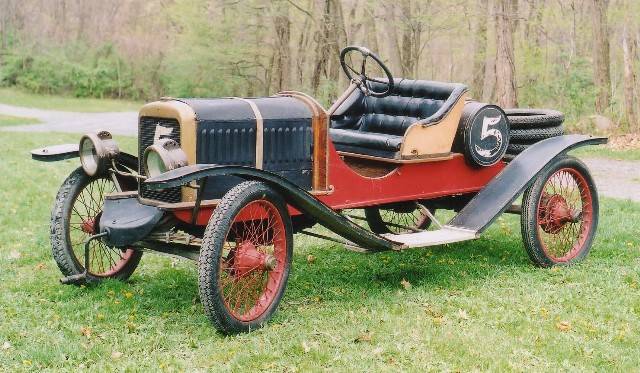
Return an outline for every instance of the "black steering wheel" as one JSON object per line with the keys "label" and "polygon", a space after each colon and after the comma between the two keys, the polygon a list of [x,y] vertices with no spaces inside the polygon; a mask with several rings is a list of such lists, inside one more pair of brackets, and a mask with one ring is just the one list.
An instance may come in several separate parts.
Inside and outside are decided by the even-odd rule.
{"label": "black steering wheel", "polygon": [[[392,75],[387,67],[376,54],[364,47],[356,46],[348,46],[341,51],[340,56],[340,62],[343,69],[348,78],[355,84],[356,84],[365,95],[376,97],[385,97],[391,94],[394,87],[394,80]],[[383,71],[386,75],[386,81],[376,78],[372,78],[367,75],[366,68],[368,58],[371,58]],[[353,52],[359,52],[362,56],[362,63],[360,67],[360,71],[346,62],[346,56]],[[369,83],[370,82],[375,82],[383,85],[386,89],[383,91],[374,91]]]}

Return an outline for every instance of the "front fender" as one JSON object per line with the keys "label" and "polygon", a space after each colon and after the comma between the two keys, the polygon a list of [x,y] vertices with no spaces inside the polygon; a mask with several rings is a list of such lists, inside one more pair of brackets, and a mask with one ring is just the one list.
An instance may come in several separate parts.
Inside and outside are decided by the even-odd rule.
{"label": "front fender", "polygon": [[566,135],[551,138],[541,141],[532,145],[515,158],[474,197],[448,224],[454,227],[467,229],[480,233],[490,226],[496,218],[501,215],[533,181],[539,173],[546,166],[556,157],[581,146],[605,144],[608,140],[607,138],[582,135]]}
{"label": "front fender", "polygon": [[296,185],[276,174],[266,171],[244,166],[229,166],[199,164],[176,169],[153,178],[148,179],[144,182],[152,189],[163,189],[181,186],[193,181],[215,176],[237,176],[247,180],[256,180],[266,183],[280,193],[290,205],[315,219],[326,228],[360,246],[368,251],[380,251],[401,249],[401,245],[385,238],[374,234],[352,222],[342,215],[338,213],[306,191],[301,189]]}
{"label": "front fender", "polygon": [[32,159],[45,162],[51,162],[64,160],[79,157],[79,144],[63,144],[59,145],[55,145],[37,149],[31,150]]}
{"label": "front fender", "polygon": [[[79,157],[79,144],[62,144],[60,145],[56,145],[35,149],[30,151],[33,160],[45,162],[55,162]],[[117,157],[117,160],[127,166],[136,169],[138,165],[138,158],[135,156],[124,152],[120,152]]]}

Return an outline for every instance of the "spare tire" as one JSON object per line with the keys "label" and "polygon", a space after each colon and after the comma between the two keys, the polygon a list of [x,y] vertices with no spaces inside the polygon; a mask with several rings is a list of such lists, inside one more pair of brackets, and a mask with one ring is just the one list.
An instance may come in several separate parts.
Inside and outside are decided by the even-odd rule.
{"label": "spare tire", "polygon": [[550,127],[530,128],[524,128],[511,129],[510,134],[510,140],[514,142],[518,142],[520,143],[538,141],[549,138],[564,135],[564,130],[561,125],[559,126]]}
{"label": "spare tire", "polygon": [[453,148],[455,151],[463,153],[467,162],[473,166],[478,167],[485,167],[490,166],[500,161],[507,150],[507,146],[509,141],[509,122],[503,110],[499,106],[472,101],[465,104],[461,117],[457,135],[454,141]]}
{"label": "spare tire", "polygon": [[511,129],[522,128],[529,128],[552,127],[563,125],[564,116],[560,111],[545,109],[524,109],[516,108],[514,109],[506,109],[504,110],[511,125]]}
{"label": "spare tire", "polygon": [[507,150],[507,154],[514,155],[520,154],[522,152],[531,145],[529,144],[523,144],[509,143],[508,146]]}

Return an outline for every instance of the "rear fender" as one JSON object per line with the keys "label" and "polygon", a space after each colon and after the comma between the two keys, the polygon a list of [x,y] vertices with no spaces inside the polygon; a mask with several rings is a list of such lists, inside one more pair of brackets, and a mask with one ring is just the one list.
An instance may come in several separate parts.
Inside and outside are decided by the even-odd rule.
{"label": "rear fender", "polygon": [[535,179],[540,172],[556,157],[565,154],[570,151],[581,146],[605,144],[608,140],[607,138],[582,135],[567,135],[547,139],[530,146],[512,161],[497,175],[447,224],[451,226],[470,230],[480,233],[489,227]]}
{"label": "rear fender", "polygon": [[380,236],[376,235],[352,222],[342,215],[338,213],[306,191],[301,189],[296,185],[280,176],[270,172],[249,167],[239,166],[229,166],[199,164],[176,169],[153,178],[148,179],[144,182],[152,189],[164,189],[186,185],[190,182],[214,176],[236,176],[248,180],[257,180],[265,183],[277,191],[285,198],[286,202],[300,211],[313,217],[317,222],[333,232],[372,252],[377,251],[394,250],[402,248],[399,244]]}

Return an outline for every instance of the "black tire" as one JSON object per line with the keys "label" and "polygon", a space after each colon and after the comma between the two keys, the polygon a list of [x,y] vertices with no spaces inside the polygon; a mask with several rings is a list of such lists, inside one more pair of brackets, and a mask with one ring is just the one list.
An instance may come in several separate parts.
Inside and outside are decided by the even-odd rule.
{"label": "black tire", "polygon": [[[431,219],[419,210],[426,207],[416,202],[412,202],[409,204],[415,204],[415,208],[407,204],[403,204],[399,206],[385,208],[381,207],[369,207],[364,209],[365,217],[371,231],[378,234],[394,233],[392,234],[409,233],[428,229],[431,224]],[[409,227],[413,229],[404,229],[390,224],[390,223]],[[434,209],[429,209],[432,214],[436,213]],[[389,220],[397,220],[394,222]]]}
{"label": "black tire", "polygon": [[[78,275],[84,272],[84,246],[79,237],[84,239],[93,233],[81,232],[84,227],[84,223],[78,226],[72,220],[85,216],[85,220],[90,221],[94,230],[101,212],[102,201],[107,183],[113,183],[107,175],[101,175],[90,178],[81,167],[72,172],[63,183],[57,194],[51,215],[50,236],[53,258],[64,276]],[[91,262],[96,268],[89,267],[89,274],[93,281],[103,278],[111,278],[121,280],[127,280],[137,267],[142,256],[142,251],[130,249],[123,250],[116,248],[110,247],[98,240],[92,243],[91,256],[96,260]],[[103,185],[102,193],[90,193],[97,198],[87,203],[94,207],[88,208],[84,200],[89,188],[93,188],[94,185]],[[132,184],[128,182],[121,182],[121,186],[129,188],[123,190],[130,190]],[[105,268],[104,259],[108,267]],[[95,258],[100,257],[100,262]],[[80,206],[84,204],[84,209]]]}
{"label": "black tire", "polygon": [[512,129],[510,132],[510,141],[518,143],[524,143],[535,142],[553,137],[560,136],[564,134],[564,130],[562,126],[556,126],[552,127],[529,128],[525,129]]}
{"label": "black tire", "polygon": [[521,128],[528,128],[551,127],[563,125],[562,124],[564,120],[564,115],[559,111],[544,109],[506,109],[504,110],[510,123],[512,129]]}
{"label": "black tire", "polygon": [[[574,264],[587,256],[590,250],[597,230],[599,210],[597,190],[594,182],[585,164],[572,156],[559,156],[543,169],[534,182],[525,192],[523,197],[521,221],[521,231],[525,248],[535,266],[545,267]],[[555,189],[554,180],[563,187]],[[575,200],[579,196],[579,203]],[[580,211],[576,211],[579,205]]]}
{"label": "black tire", "polygon": [[510,155],[517,155],[521,153],[525,150],[531,145],[529,144],[522,144],[510,143],[508,146],[507,150],[507,154]]}
{"label": "black tire", "polygon": [[[198,264],[199,274],[199,293],[206,314],[216,328],[224,334],[232,334],[250,331],[262,327],[273,315],[284,293],[290,269],[293,249],[292,225],[284,200],[272,189],[262,182],[248,181],[237,185],[225,194],[208,223],[204,235]],[[237,232],[237,226],[232,226],[234,220],[243,209],[256,201],[263,203],[267,202],[277,210],[284,228],[281,238],[286,240],[283,254],[281,249],[280,255],[286,255],[283,260],[278,259],[276,267],[271,269],[273,274],[279,269],[281,273],[277,287],[268,305],[255,318],[248,320],[243,320],[235,315],[226,304],[224,290],[220,278],[223,274],[227,279],[231,278],[230,282],[243,280],[243,274],[238,274],[242,267],[234,267],[239,260],[239,253],[248,238],[239,236],[249,233],[250,229],[241,229],[242,234]],[[228,247],[234,244],[227,238],[233,238],[237,245],[233,250]],[[249,311],[244,311],[249,313],[260,304],[259,300]],[[230,252],[223,258],[225,249]],[[271,233],[272,241],[277,233]],[[262,294],[266,295],[266,284]],[[225,270],[220,269],[222,265],[226,266]],[[248,273],[258,269],[254,267]],[[276,251],[274,242],[274,256]],[[241,222],[235,224],[248,224]],[[243,241],[242,245],[237,241]]]}

